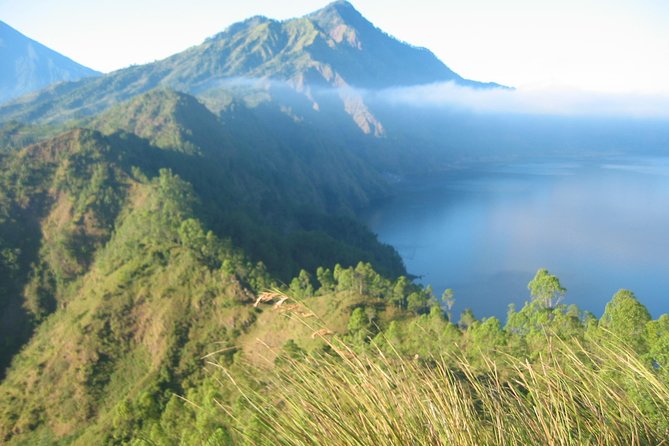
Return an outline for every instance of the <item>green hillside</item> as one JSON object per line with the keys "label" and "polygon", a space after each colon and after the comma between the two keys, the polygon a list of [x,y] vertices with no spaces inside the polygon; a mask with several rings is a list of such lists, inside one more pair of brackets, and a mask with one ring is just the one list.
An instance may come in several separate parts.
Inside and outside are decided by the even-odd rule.
{"label": "green hillside", "polygon": [[[251,306],[259,292],[290,278],[302,265],[354,264],[366,256],[397,275],[404,270],[393,249],[379,245],[371,234],[348,217],[319,217],[317,211],[273,214],[271,224],[258,216],[251,205],[235,204],[234,169],[225,170],[217,157],[207,158],[205,148],[183,153],[181,145],[158,147],[132,134],[113,132],[106,136],[91,130],[76,129],[6,156],[1,171],[4,185],[2,233],[3,273],[2,313],[10,323],[2,325],[3,368],[13,359],[0,388],[0,435],[7,443],[34,444],[38,441],[89,444],[94,441],[119,442],[147,421],[141,417],[123,422],[140,423],[127,433],[113,421],[127,401],[151,400],[158,417],[174,397],[202,380],[201,358],[222,343],[232,346],[254,327],[260,313]],[[173,111],[174,101],[190,99],[168,92],[155,93],[168,99],[159,109]],[[335,320],[348,317],[344,306]],[[283,201],[288,209],[298,201]]]}
{"label": "green hillside", "polygon": [[[278,279],[288,280],[302,268],[313,270],[318,266],[339,263],[351,265],[361,260],[371,261],[393,277],[404,272],[401,261],[392,248],[380,245],[372,235],[351,217],[351,209],[382,192],[381,183],[373,171],[365,171],[360,162],[346,169],[347,157],[313,148],[300,149],[316,152],[307,157],[301,152],[282,151],[275,143],[252,150],[240,138],[234,146],[222,123],[193,98],[167,91],[156,91],[112,111],[95,125],[104,127],[108,137],[93,131],[76,129],[19,151],[9,152],[2,161],[3,199],[3,218],[0,223],[3,258],[3,297],[6,321],[1,328],[8,347],[2,354],[3,364],[29,334],[30,318],[21,307],[27,307],[37,320],[55,309],[59,298],[69,283],[85,273],[96,253],[115,229],[117,215],[127,206],[128,178],[151,178],[167,167],[194,186],[202,204],[197,213],[218,235],[230,238],[255,261],[262,261]],[[150,139],[146,140],[117,129],[133,131]],[[342,165],[339,176],[331,167]]]}
{"label": "green hillside", "polygon": [[362,162],[360,158],[337,142],[319,136],[306,124],[297,124],[288,116],[272,107],[263,108],[262,113],[273,115],[262,120],[258,115],[261,111],[253,112],[240,105],[222,112],[218,117],[192,96],[168,90],[155,90],[116,107],[85,124],[105,132],[123,130],[148,139],[158,147],[206,159],[206,164],[219,163],[208,168],[235,173],[229,181],[249,205],[259,204],[265,213],[276,207],[268,201],[275,201],[284,206],[288,203],[333,211],[358,207],[368,204],[369,200],[387,193],[385,182],[374,168]]}

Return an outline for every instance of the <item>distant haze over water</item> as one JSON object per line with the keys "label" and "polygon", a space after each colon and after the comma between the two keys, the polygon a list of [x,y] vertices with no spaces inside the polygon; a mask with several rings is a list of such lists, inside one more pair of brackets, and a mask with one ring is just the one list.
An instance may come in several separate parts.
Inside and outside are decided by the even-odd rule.
{"label": "distant haze over water", "polygon": [[614,293],[621,288],[631,289],[655,317],[669,311],[669,158],[621,158],[601,160],[548,160],[517,164],[489,164],[432,176],[406,179],[400,184],[398,197],[367,209],[363,216],[370,227],[382,241],[395,246],[402,256],[410,273],[421,276],[421,283],[432,285],[438,297],[446,287],[454,289],[456,299],[455,316],[466,307],[472,308],[477,317],[496,316],[504,320],[508,304],[515,303],[518,309],[530,297],[526,286],[538,268],[545,267],[559,278],[568,291],[564,303],[572,303],[599,316]]}

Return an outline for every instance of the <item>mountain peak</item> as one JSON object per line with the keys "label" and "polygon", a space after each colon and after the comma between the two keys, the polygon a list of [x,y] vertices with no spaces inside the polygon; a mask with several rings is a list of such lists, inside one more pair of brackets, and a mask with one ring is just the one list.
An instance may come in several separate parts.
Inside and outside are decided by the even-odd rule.
{"label": "mountain peak", "polygon": [[345,0],[337,0],[330,3],[320,10],[335,10],[340,13],[345,11],[358,13],[354,6],[349,2]]}
{"label": "mountain peak", "polygon": [[345,0],[338,0],[327,5],[323,8],[307,15],[306,18],[313,20],[322,28],[329,31],[339,26],[344,25],[354,28],[369,27],[373,28],[373,25],[358,12],[352,4]]}
{"label": "mountain peak", "polygon": [[361,36],[371,36],[379,32],[374,25],[370,22],[357,11],[352,4],[344,0],[340,0],[329,4],[323,8],[305,16],[305,18],[313,23],[338,44],[345,43],[354,48],[361,50],[363,45],[361,41]]}

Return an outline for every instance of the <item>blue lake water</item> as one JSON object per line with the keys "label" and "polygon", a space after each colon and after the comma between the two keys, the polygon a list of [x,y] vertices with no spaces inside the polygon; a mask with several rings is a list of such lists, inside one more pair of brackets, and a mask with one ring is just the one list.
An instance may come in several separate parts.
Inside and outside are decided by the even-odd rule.
{"label": "blue lake water", "polygon": [[419,282],[432,285],[438,297],[447,288],[453,288],[456,297],[455,314],[469,306],[477,317],[496,316],[504,320],[508,304],[515,303],[518,308],[529,298],[527,284],[541,266],[559,277],[567,292],[564,303],[574,303],[600,317],[606,304],[618,289],[631,289],[654,317],[669,311],[669,158],[620,158],[602,160],[570,161],[546,161],[526,163],[488,164],[430,176],[406,178],[398,186],[398,194],[392,199],[374,205],[363,212],[363,219],[382,241],[392,245],[399,251],[410,273],[421,277]]}

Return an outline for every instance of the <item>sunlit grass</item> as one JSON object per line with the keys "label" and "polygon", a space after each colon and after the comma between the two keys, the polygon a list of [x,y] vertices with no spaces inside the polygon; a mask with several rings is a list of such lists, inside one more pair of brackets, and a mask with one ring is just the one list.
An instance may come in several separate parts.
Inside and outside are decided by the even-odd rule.
{"label": "sunlit grass", "polygon": [[616,341],[601,342],[596,345],[561,341],[547,336],[546,351],[533,361],[508,355],[494,361],[486,357],[476,367],[462,357],[405,358],[397,354],[385,355],[379,351],[359,354],[340,338],[327,338],[328,352],[297,358],[286,358],[280,366],[267,370],[255,370],[258,385],[254,390],[238,387],[255,416],[253,421],[240,423],[240,436],[248,444],[271,445],[488,445],[497,444],[520,445],[531,444],[554,445],[648,445],[669,444],[669,388],[631,351]]}

